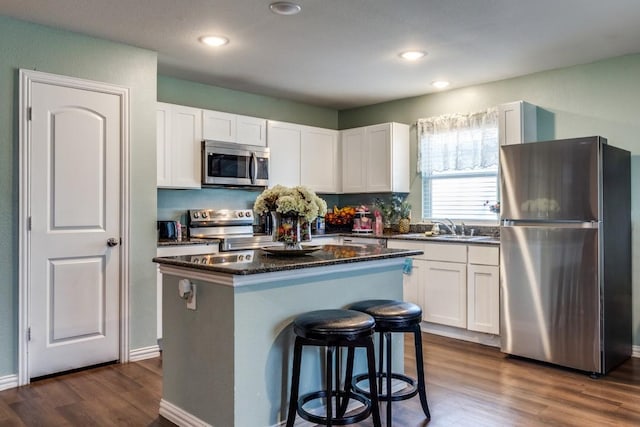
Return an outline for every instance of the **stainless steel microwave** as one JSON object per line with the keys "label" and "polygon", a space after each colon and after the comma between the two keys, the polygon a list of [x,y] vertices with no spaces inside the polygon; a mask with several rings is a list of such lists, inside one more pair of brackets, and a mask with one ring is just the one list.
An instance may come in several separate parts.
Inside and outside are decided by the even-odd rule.
{"label": "stainless steel microwave", "polygon": [[268,186],[269,156],[269,148],[261,146],[246,145],[208,140],[203,140],[202,145],[202,185],[211,185],[250,186],[264,187]]}

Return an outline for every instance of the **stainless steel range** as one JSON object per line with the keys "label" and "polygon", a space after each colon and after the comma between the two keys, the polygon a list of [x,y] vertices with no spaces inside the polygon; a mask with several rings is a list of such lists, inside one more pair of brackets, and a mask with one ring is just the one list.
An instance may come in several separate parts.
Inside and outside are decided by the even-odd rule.
{"label": "stainless steel range", "polygon": [[271,240],[271,235],[255,233],[253,231],[254,216],[252,210],[248,209],[239,210],[223,209],[199,209],[188,211],[189,219],[189,234],[191,238],[220,239],[220,251],[231,251],[253,249],[269,246],[279,245]]}

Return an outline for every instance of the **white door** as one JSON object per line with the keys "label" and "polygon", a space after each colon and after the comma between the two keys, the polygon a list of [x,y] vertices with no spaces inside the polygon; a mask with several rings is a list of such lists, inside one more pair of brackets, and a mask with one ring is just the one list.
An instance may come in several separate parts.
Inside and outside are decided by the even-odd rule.
{"label": "white door", "polygon": [[[30,106],[32,110],[30,164],[30,215],[31,219],[29,276],[30,289],[29,325],[31,338],[28,344],[29,377],[35,377],[119,359],[120,217],[120,155],[122,134],[121,99],[117,95],[38,82],[32,82]],[[111,238],[114,246],[107,245]]]}
{"label": "white door", "polygon": [[269,186],[272,187],[278,184],[291,187],[300,185],[300,154],[302,134],[302,127],[299,125],[287,123],[268,121],[268,147],[270,148],[269,171]]}

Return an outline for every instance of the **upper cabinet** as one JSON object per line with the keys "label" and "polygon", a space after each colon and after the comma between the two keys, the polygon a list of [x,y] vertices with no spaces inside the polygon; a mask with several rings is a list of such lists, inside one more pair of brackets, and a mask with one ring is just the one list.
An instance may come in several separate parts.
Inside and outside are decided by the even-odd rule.
{"label": "upper cabinet", "polygon": [[302,126],[290,123],[272,121],[268,121],[268,146],[270,150],[269,169],[269,186],[281,185],[289,187],[300,185],[300,156],[302,136]]}
{"label": "upper cabinet", "polygon": [[342,189],[343,193],[386,192],[409,192],[410,188],[409,163],[409,125],[397,123],[385,123],[341,131],[342,151]]}
{"label": "upper cabinet", "polygon": [[339,132],[335,130],[304,126],[303,128],[301,146],[301,176],[300,180],[301,184],[321,193],[337,193],[341,191],[341,176],[339,152]]}
{"label": "upper cabinet", "polygon": [[156,107],[157,121],[157,186],[165,188],[201,188],[200,148],[202,137],[202,117],[200,109],[158,102]]}
{"label": "upper cabinet", "polygon": [[338,132],[334,130],[274,121],[268,121],[268,146],[270,150],[270,159],[269,178],[270,186],[278,185],[291,186],[304,185],[317,192],[324,193],[336,193],[340,191],[339,182],[340,184],[338,149]]}
{"label": "upper cabinet", "polygon": [[500,145],[505,145],[532,142],[537,141],[537,123],[536,106],[532,104],[522,101],[516,101],[514,102],[502,104],[498,106],[499,116],[499,139]]}
{"label": "upper cabinet", "polygon": [[202,110],[202,135],[203,139],[262,146],[267,146],[266,134],[267,130],[267,121],[265,119],[209,110]]}

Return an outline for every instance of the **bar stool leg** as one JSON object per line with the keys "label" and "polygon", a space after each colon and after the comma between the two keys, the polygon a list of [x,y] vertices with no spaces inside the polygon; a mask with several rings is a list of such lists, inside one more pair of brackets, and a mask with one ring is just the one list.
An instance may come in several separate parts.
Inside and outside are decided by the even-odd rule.
{"label": "bar stool leg", "polygon": [[333,410],[332,405],[332,394],[333,386],[332,388],[333,370],[333,358],[335,347],[331,346],[328,346],[326,356],[326,416],[327,420],[326,427],[332,427],[332,414]]}
{"label": "bar stool leg", "polygon": [[422,339],[420,325],[418,324],[413,327],[415,346],[418,382],[418,392],[420,399],[422,408],[425,415],[428,420],[431,418],[426,396],[426,388],[424,376],[424,367],[422,345]]}
{"label": "bar stool leg", "polygon": [[392,424],[392,336],[390,332],[385,332],[384,336],[386,344],[386,386],[387,406],[386,410],[387,420],[387,426],[390,427]]}
{"label": "bar stool leg", "polygon": [[343,398],[342,403],[339,410],[339,416],[343,417],[346,412],[348,406],[349,398],[349,394],[352,390],[352,382],[355,348],[353,347],[348,347],[347,360],[344,391],[345,395]]}
{"label": "bar stool leg", "polygon": [[294,350],[293,369],[292,374],[291,389],[288,413],[286,427],[293,427],[297,411],[297,405],[299,390],[300,374],[301,362],[302,344],[299,338],[296,338],[295,343]]}
{"label": "bar stool leg", "polygon": [[372,337],[368,341],[366,346],[367,350],[368,369],[370,388],[371,410],[373,418],[373,423],[374,427],[381,427],[381,422],[379,410],[378,391],[376,384],[375,353]]}

